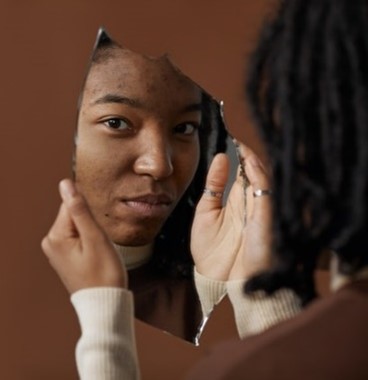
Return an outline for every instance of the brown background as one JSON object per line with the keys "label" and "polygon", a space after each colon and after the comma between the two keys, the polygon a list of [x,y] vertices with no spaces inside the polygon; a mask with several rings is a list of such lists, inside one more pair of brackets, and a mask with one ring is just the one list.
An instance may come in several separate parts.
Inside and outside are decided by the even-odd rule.
{"label": "brown background", "polygon": [[[74,365],[74,346],[79,334],[77,322],[66,292],[42,255],[39,244],[52,222],[58,206],[57,182],[70,174],[73,129],[75,125],[77,98],[98,26],[105,25],[112,36],[131,49],[153,55],[168,52],[181,69],[215,96],[225,101],[227,119],[230,128],[237,137],[260,151],[259,145],[246,115],[242,85],[245,74],[245,62],[253,44],[260,21],[270,5],[271,0],[155,0],[106,1],[78,0],[24,0],[12,1],[0,0],[0,35],[1,62],[0,66],[1,142],[1,227],[2,257],[0,279],[1,283],[0,342],[0,379],[18,380],[29,379],[73,379],[77,377]],[[144,329],[138,333],[138,341],[146,338],[145,351],[141,351],[143,366],[158,366],[159,358],[152,357],[152,364],[148,363],[151,335],[156,332],[144,333]],[[180,371],[195,357],[190,347],[182,345],[181,355],[186,356]],[[162,349],[176,342],[169,340]]]}

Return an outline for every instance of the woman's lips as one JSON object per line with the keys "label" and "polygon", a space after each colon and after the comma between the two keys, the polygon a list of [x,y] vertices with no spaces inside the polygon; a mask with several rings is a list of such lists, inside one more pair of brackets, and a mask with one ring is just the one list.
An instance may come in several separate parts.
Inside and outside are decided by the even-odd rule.
{"label": "woman's lips", "polygon": [[131,198],[124,198],[120,200],[120,204],[130,209],[128,210],[136,215],[138,214],[143,217],[160,218],[165,217],[171,211],[171,207],[173,203],[173,199],[165,194],[161,194],[155,195],[150,194]]}

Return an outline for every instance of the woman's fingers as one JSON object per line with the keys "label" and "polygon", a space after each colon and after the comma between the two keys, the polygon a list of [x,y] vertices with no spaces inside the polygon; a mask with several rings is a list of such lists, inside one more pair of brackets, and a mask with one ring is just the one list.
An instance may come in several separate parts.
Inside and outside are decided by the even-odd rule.
{"label": "woman's fingers", "polygon": [[70,218],[75,228],[82,240],[89,241],[104,235],[104,234],[97,224],[85,200],[76,188],[74,183],[70,179],[65,179],[60,182],[59,187],[60,194],[67,210],[70,216]]}
{"label": "woman's fingers", "polygon": [[51,260],[54,250],[54,246],[57,245],[64,240],[70,238],[74,233],[73,225],[67,210],[63,202],[60,207],[56,218],[54,222],[47,235],[43,239],[41,243],[42,249],[47,257]]}
{"label": "woman's fingers", "polygon": [[94,219],[85,200],[70,180],[62,180],[59,186],[60,193],[63,201],[56,219],[48,234],[42,241],[42,247],[51,264],[70,293],[81,289],[102,286],[125,287],[127,280],[126,272],[120,261],[112,244]]}
{"label": "woman's fingers", "polygon": [[272,235],[272,202],[269,176],[263,165],[255,153],[249,148],[239,143],[239,152],[243,160],[244,170],[247,185],[246,192],[247,203],[246,206],[246,221],[243,232],[242,244],[229,275],[229,280],[237,280],[250,277],[268,268],[270,264],[271,257]]}
{"label": "woman's fingers", "polygon": [[272,193],[271,188],[271,182],[268,173],[260,160],[257,156],[251,149],[240,143],[239,144],[239,151],[243,159],[244,165],[244,170],[249,186],[246,191],[247,195],[247,217],[263,218],[267,218],[266,221],[268,222],[271,215],[271,210],[272,202],[270,197]]}
{"label": "woman's fingers", "polygon": [[59,251],[58,246],[63,245],[67,242],[78,241],[84,245],[93,245],[96,240],[99,241],[105,236],[103,232],[96,223],[83,197],[79,194],[71,180],[62,180],[59,185],[59,190],[63,201],[61,205],[57,216],[52,226],[47,235],[43,240],[41,245],[46,254],[50,259],[52,254]]}
{"label": "woman's fingers", "polygon": [[257,190],[268,191],[270,190],[270,182],[267,174],[261,162],[257,156],[253,153],[248,153],[247,157],[245,161],[245,172],[250,184],[253,188],[255,194],[256,193],[255,197],[262,195],[259,194],[257,196]]}
{"label": "woman's fingers", "polygon": [[246,162],[246,173],[250,183],[249,196],[251,198],[249,201],[249,217],[252,217],[264,223],[269,223],[271,218],[272,197],[272,192],[269,178],[258,158],[255,154],[249,156]]}
{"label": "woman's fingers", "polygon": [[225,154],[221,153],[215,156],[212,162],[206,179],[206,183],[204,192],[197,206],[197,212],[209,212],[215,210],[220,210],[222,207],[222,199],[228,178],[229,174],[229,162],[228,158]]}

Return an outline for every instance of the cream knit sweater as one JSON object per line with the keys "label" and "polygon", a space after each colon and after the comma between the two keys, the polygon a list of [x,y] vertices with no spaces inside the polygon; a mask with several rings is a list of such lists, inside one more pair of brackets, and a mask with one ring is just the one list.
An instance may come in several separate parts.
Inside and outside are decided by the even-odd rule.
{"label": "cream knit sweater", "polygon": [[[116,288],[90,288],[78,291],[72,295],[71,300],[78,316],[82,333],[76,349],[76,358],[79,375],[81,380],[131,380],[139,379],[139,369],[136,351],[133,320],[134,312],[133,294],[126,289]],[[232,303],[235,313],[237,328],[241,338],[262,331],[276,323],[293,316],[300,311],[300,303],[298,297],[290,290],[280,290],[271,297],[266,297],[260,293],[256,296],[248,297],[244,296],[242,289],[244,281],[219,282],[209,279],[201,275],[195,269],[195,284],[201,301],[203,320],[207,320],[216,305],[227,293]]]}

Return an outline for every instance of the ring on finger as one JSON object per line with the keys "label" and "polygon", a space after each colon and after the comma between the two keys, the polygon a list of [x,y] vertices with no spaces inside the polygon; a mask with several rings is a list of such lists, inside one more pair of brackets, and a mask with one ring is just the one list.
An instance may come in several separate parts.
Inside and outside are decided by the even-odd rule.
{"label": "ring on finger", "polygon": [[268,196],[272,195],[272,190],[268,189],[256,189],[255,191],[254,189],[253,196],[256,197]]}
{"label": "ring on finger", "polygon": [[203,192],[205,194],[209,196],[221,199],[223,196],[223,192],[218,192],[205,188]]}

